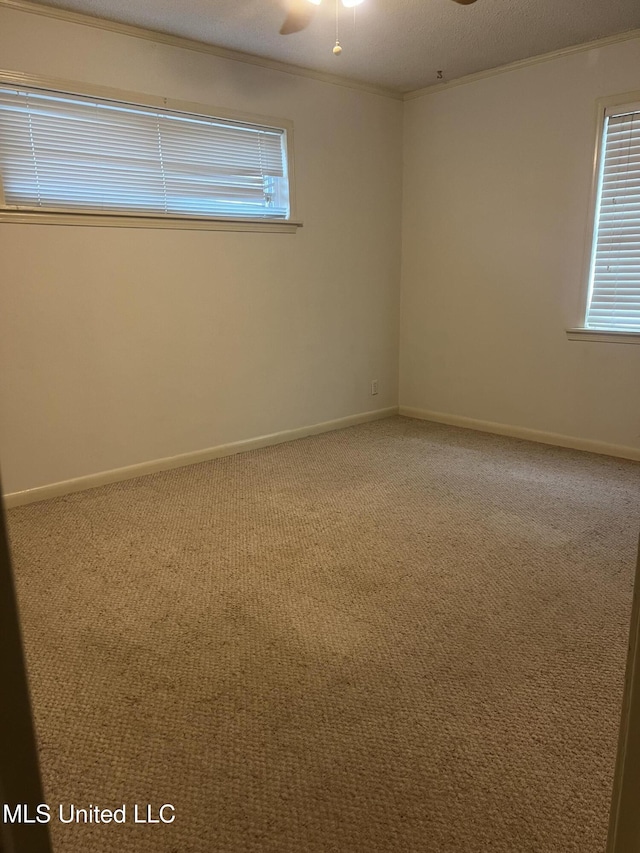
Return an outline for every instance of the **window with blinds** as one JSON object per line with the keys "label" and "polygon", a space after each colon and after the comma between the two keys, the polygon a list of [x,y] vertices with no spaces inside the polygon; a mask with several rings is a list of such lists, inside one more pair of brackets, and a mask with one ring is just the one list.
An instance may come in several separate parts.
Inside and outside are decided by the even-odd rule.
{"label": "window with blinds", "polygon": [[611,108],[606,111],[600,156],[600,166],[586,324],[586,328],[634,332],[640,332],[640,103],[632,106]]}
{"label": "window with blinds", "polygon": [[215,118],[33,88],[0,84],[0,176],[4,199],[0,201],[4,209],[178,217],[287,220],[290,211],[287,174],[286,130]]}

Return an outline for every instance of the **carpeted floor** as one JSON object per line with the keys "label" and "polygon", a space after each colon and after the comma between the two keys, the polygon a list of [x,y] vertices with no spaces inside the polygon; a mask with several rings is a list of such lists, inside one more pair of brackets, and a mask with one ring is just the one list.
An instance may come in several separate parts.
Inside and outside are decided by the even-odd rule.
{"label": "carpeted floor", "polygon": [[[616,745],[640,508],[639,466],[633,463],[401,418],[373,423],[11,510],[9,520],[48,802],[128,809],[126,825],[51,824],[56,853],[494,853],[602,853]],[[149,826],[131,823],[133,804],[175,805],[175,823]]]}

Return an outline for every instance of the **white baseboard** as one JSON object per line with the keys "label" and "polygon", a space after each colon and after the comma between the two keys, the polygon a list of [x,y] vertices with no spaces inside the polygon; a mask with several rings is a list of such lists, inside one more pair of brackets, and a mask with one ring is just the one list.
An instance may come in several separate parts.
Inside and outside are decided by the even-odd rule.
{"label": "white baseboard", "polygon": [[398,413],[403,416],[430,421],[537,442],[622,458],[640,461],[640,448],[618,445],[517,426],[481,420],[450,414],[425,410],[400,405]]}
{"label": "white baseboard", "polygon": [[382,419],[398,414],[397,406],[361,413],[304,427],[284,431],[236,442],[111,470],[4,495],[5,507],[11,508],[109,484],[239,453],[259,448],[278,444],[375,420]]}

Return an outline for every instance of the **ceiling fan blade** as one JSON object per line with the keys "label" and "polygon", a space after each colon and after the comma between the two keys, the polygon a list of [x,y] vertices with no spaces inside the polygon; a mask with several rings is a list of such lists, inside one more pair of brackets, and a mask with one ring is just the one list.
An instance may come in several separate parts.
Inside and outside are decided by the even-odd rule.
{"label": "ceiling fan blade", "polygon": [[298,32],[306,28],[310,23],[314,16],[317,7],[308,2],[308,0],[290,0],[289,5],[289,11],[285,20],[280,30],[280,34],[286,35]]}

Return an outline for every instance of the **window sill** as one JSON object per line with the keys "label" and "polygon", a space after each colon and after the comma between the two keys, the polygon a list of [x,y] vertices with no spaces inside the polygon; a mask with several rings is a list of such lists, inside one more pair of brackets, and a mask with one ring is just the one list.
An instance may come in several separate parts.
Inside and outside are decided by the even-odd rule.
{"label": "window sill", "polygon": [[33,211],[4,210],[0,210],[0,223],[81,226],[189,230],[274,232],[279,233],[294,233],[303,223],[289,220],[237,219],[223,219],[183,216],[150,216],[131,214],[109,214],[81,212]]}
{"label": "window sill", "polygon": [[640,344],[640,332],[612,330],[581,328],[566,329],[566,333],[569,340],[576,340],[615,343]]}

